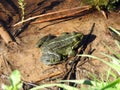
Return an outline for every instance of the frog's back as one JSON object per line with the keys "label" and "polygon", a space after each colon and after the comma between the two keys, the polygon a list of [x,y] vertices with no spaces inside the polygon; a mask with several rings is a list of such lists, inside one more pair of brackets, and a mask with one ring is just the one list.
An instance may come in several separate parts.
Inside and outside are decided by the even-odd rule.
{"label": "frog's back", "polygon": [[73,41],[77,38],[76,37],[75,35],[68,34],[64,36],[60,36],[56,38],[49,41],[47,45],[46,43],[46,48],[52,49],[53,50],[58,49],[71,45],[76,41]]}

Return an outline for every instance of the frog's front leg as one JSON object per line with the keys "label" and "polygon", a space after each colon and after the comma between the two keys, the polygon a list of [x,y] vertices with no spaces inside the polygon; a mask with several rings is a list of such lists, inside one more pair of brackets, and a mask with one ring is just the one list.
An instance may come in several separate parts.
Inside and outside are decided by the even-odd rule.
{"label": "frog's front leg", "polygon": [[49,50],[45,53],[44,52],[41,58],[41,60],[44,64],[51,65],[56,64],[61,62],[62,58],[60,57],[62,56],[57,53]]}
{"label": "frog's front leg", "polygon": [[69,56],[67,57],[74,56],[76,55],[76,51],[73,49],[71,48],[73,47],[68,47],[66,50],[66,54]]}
{"label": "frog's front leg", "polygon": [[69,56],[75,56],[77,52],[75,49],[78,48],[79,45],[81,41],[77,41],[79,42],[76,42],[73,46],[68,48],[67,51]]}

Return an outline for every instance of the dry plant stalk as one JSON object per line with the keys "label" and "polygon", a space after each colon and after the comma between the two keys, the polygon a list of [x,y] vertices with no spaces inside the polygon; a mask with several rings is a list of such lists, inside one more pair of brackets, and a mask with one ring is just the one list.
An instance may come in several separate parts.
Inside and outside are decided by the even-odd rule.
{"label": "dry plant stalk", "polygon": [[83,14],[83,12],[87,11],[92,7],[90,6],[85,6],[81,7],[78,7],[64,10],[54,12],[46,14],[43,14],[45,15],[38,18],[42,19],[34,22],[31,23],[33,24],[40,23],[48,21],[55,20],[67,17],[74,16],[79,14]]}
{"label": "dry plant stalk", "polygon": [[0,28],[0,34],[3,39],[5,42],[6,43],[8,44],[9,43],[13,41],[6,29],[1,25]]}
{"label": "dry plant stalk", "polygon": [[64,72],[59,71],[57,72],[45,75],[43,76],[45,77],[42,77],[38,80],[34,82],[37,83],[46,79],[60,75],[64,73]]}
{"label": "dry plant stalk", "polygon": [[16,26],[24,22],[25,22],[35,19],[40,18],[41,20],[34,22],[32,23],[39,23],[48,21],[53,20],[54,20],[67,17],[74,16],[74,15],[82,13],[82,12],[90,10],[92,7],[89,5],[81,7],[77,7],[69,9],[57,11],[45,14],[39,15],[32,17],[31,17],[27,19],[22,22],[19,22],[13,25],[14,26]]}

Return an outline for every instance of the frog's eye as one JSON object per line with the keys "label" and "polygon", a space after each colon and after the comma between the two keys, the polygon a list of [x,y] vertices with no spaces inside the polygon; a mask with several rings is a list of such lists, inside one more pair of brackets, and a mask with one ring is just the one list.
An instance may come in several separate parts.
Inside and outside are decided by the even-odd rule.
{"label": "frog's eye", "polygon": [[64,36],[68,34],[68,32],[65,32],[61,33],[61,36]]}
{"label": "frog's eye", "polygon": [[70,34],[73,35],[77,34],[75,31]]}

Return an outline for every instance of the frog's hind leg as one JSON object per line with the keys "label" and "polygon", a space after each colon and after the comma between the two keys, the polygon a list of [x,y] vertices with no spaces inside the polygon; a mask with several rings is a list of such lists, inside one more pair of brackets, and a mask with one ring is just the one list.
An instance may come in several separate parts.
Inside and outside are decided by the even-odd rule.
{"label": "frog's hind leg", "polygon": [[53,52],[48,50],[47,52],[42,55],[41,60],[44,64],[51,65],[56,64],[61,62],[61,55],[57,54],[59,53]]}
{"label": "frog's hind leg", "polygon": [[44,38],[39,39],[36,45],[36,47],[41,47],[41,46],[43,43],[48,41],[56,37],[56,36],[50,34],[43,37]]}

